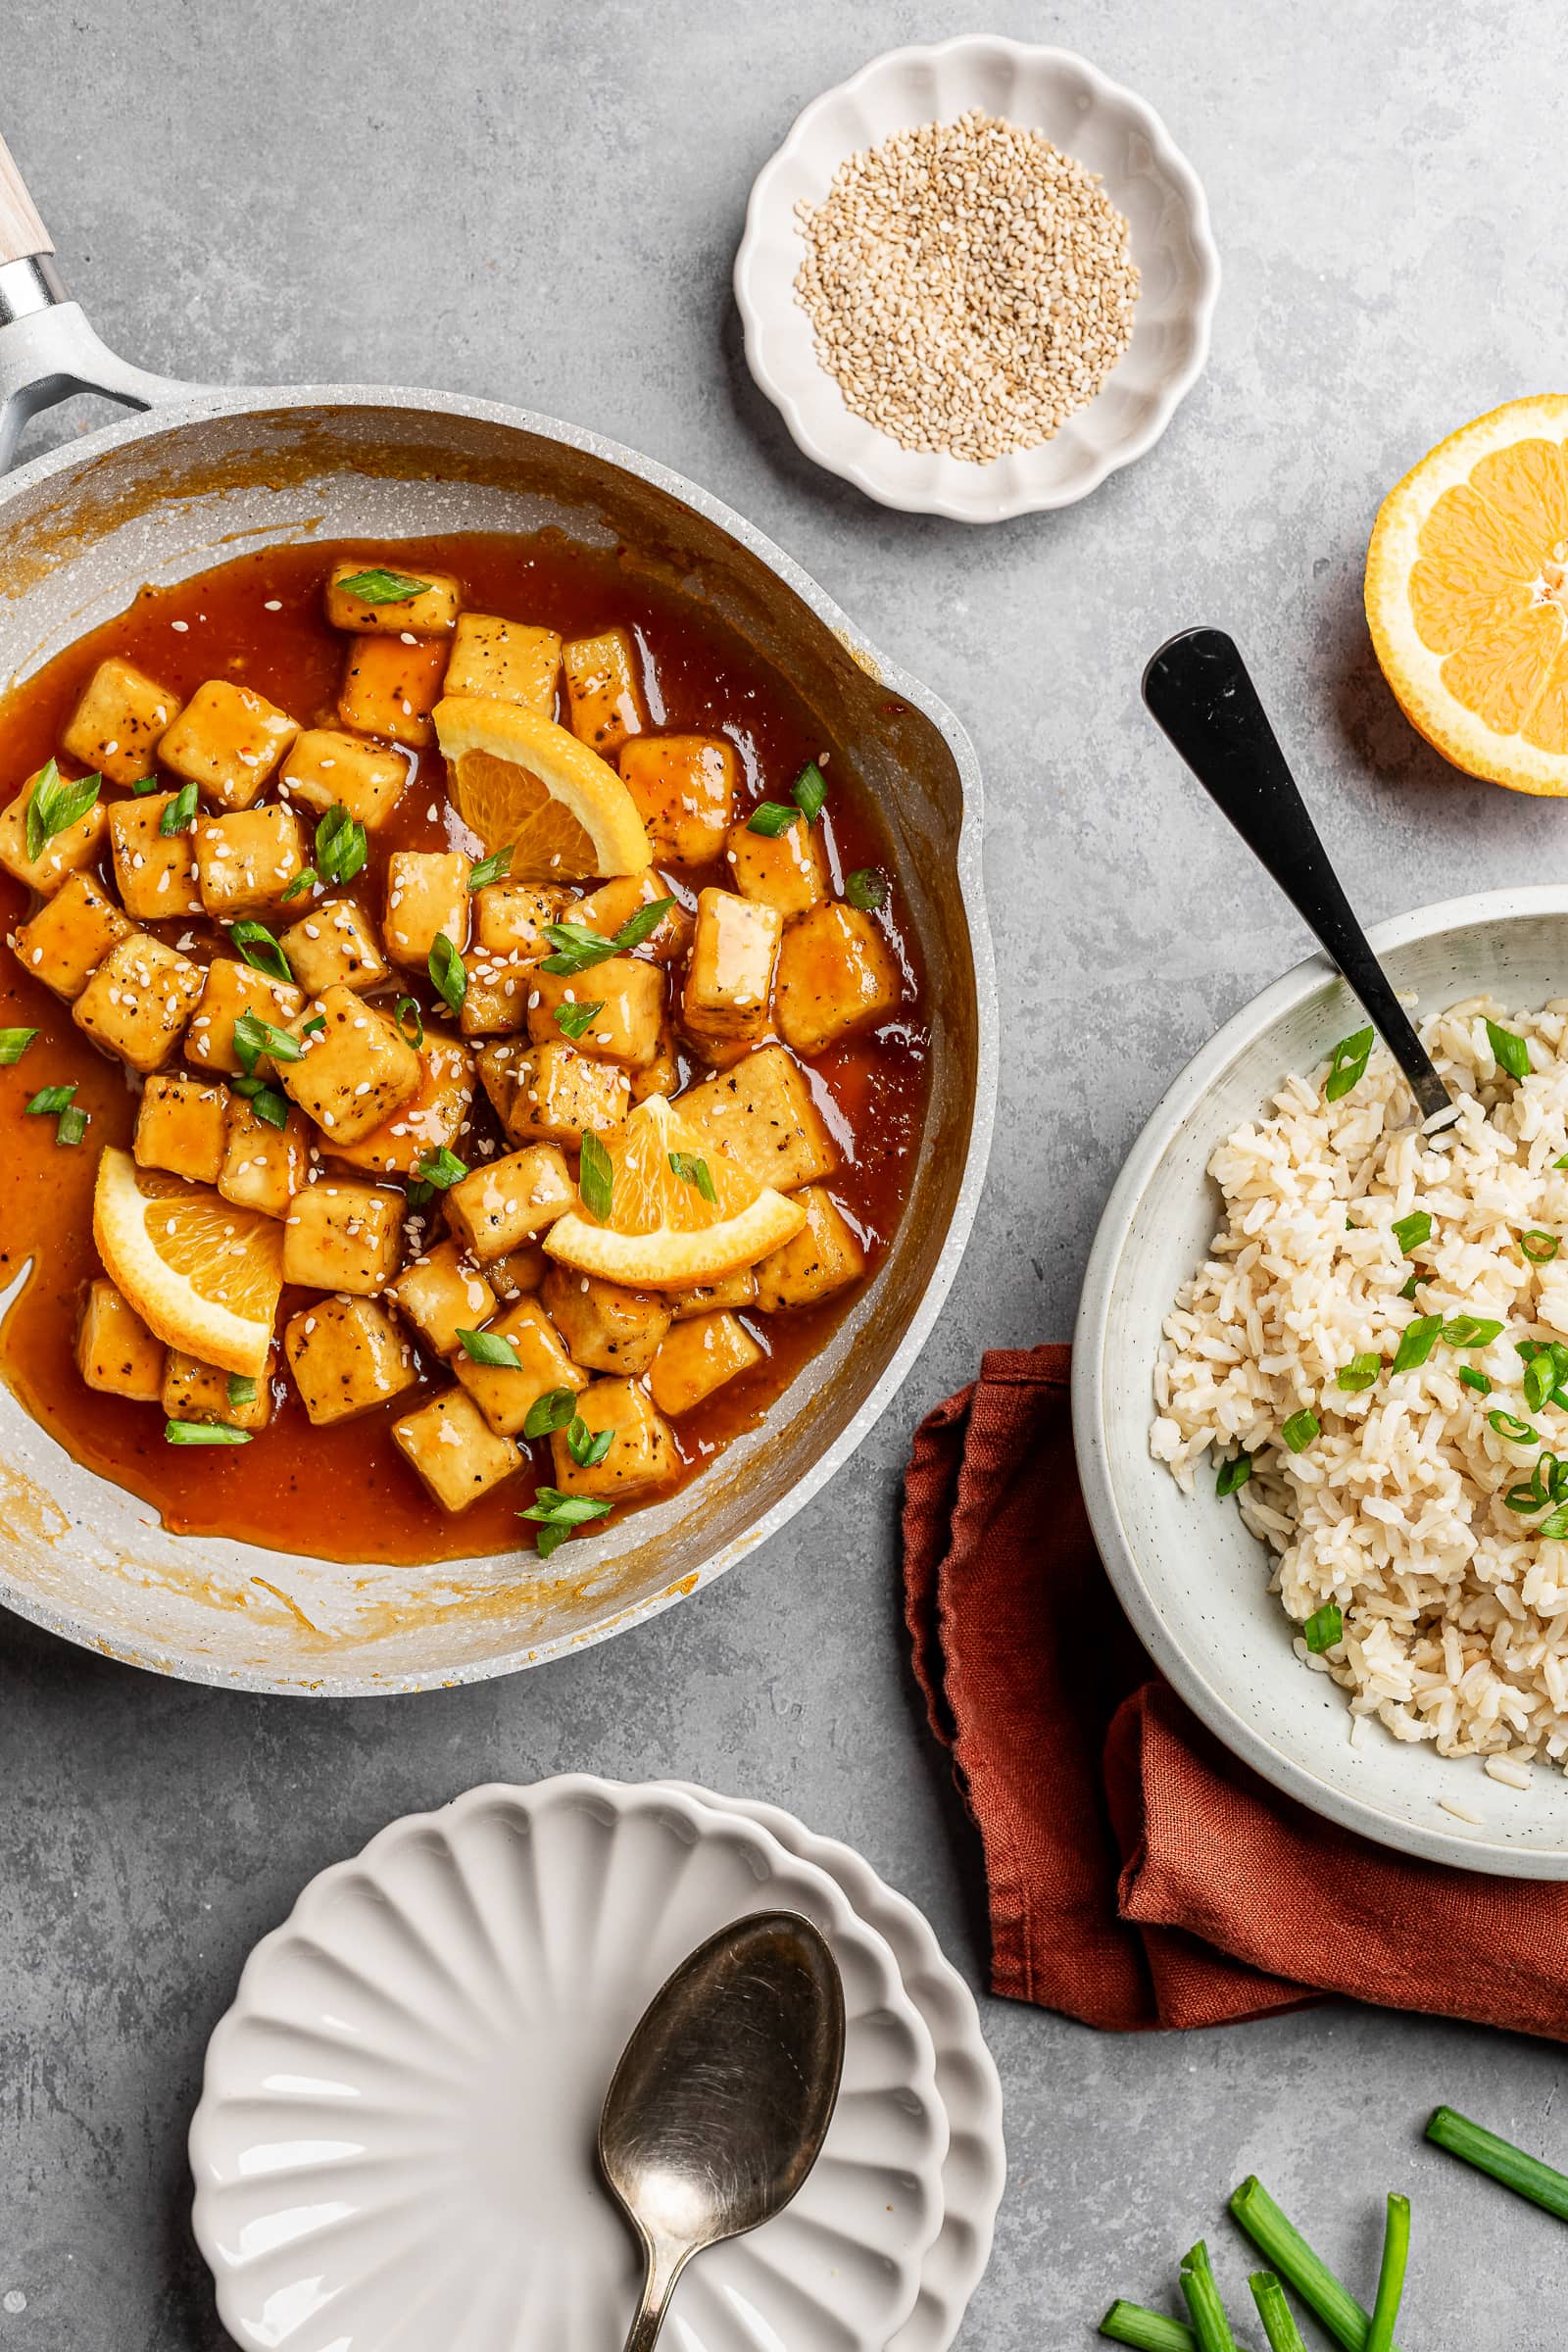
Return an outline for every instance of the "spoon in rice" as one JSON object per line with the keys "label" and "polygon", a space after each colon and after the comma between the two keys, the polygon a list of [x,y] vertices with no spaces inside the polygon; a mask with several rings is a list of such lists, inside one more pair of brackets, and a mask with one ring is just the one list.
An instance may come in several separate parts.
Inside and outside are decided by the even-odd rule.
{"label": "spoon in rice", "polygon": [[1461,1108],[1431,1060],[1346,897],[1234,640],[1221,629],[1200,626],[1173,636],[1155,652],[1145,671],[1141,690],[1150,711],[1195,775],[1297,909],[1359,1000],[1412,1088],[1425,1133],[1434,1134],[1459,1118]]}

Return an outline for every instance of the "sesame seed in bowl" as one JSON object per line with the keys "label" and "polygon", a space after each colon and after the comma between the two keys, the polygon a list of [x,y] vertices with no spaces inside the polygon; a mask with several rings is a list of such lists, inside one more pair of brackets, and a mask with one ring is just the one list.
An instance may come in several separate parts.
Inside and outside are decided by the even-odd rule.
{"label": "sesame seed in bowl", "polygon": [[1070,504],[1152,446],[1203,367],[1219,273],[1200,185],[1151,108],[1072,53],[979,36],[888,53],[807,108],[755,184],[734,274],[750,368],[805,453],[887,506],[981,522]]}

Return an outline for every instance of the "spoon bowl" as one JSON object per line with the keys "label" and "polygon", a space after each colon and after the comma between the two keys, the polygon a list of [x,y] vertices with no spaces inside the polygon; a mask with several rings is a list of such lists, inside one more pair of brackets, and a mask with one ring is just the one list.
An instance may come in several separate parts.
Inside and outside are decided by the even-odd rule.
{"label": "spoon bowl", "polygon": [[651,2352],[681,2272],[694,2253],[763,2225],[798,2193],[821,2149],[837,2099],[844,2058],[845,2007],[839,1968],[823,1936],[794,1912],[766,1912],[732,1922],[690,1954],[656,1995],[628,2041],[606,2096],[597,2142],[601,2170],[638,2233],[646,2258],[644,2294],[625,2352]]}

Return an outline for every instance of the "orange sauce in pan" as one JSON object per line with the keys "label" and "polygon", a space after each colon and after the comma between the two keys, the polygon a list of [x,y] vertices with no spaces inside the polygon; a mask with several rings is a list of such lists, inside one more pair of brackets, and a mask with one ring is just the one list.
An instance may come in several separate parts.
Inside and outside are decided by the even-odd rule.
{"label": "orange sauce in pan", "polygon": [[[81,1462],[144,1498],[173,1532],[229,1537],[327,1558],[412,1563],[532,1548],[515,1513],[550,1471],[548,1444],[533,1446],[534,1466],[452,1518],[433,1504],[393,1443],[389,1424],[448,1379],[446,1375],[351,1423],[314,1429],[289,1384],[277,1379],[272,1424],[247,1446],[183,1448],[167,1444],[160,1409],[85,1389],[73,1356],[80,1296],[98,1267],[91,1240],[91,1194],[100,1148],[130,1145],[138,1099],[124,1071],[89,1045],[64,1006],[6,955],[0,956],[0,1025],[39,1029],[21,1064],[0,1071],[0,1142],[6,1172],[0,1234],[0,1288],[31,1269],[0,1331],[0,1373],[30,1412]],[[78,641],[0,703],[0,806],[53,754],[80,690],[100,660],[117,653],[184,699],[207,677],[225,676],[265,694],[306,726],[332,723],[346,642],[321,616],[322,582],[337,557],[458,574],[466,608],[548,624],[572,637],[625,624],[641,648],[656,730],[726,733],[738,746],[756,797],[782,799],[807,760],[829,751],[789,685],[718,623],[631,574],[615,560],[549,534],[288,546],[254,553],[171,589],[144,588],[129,611]],[[808,1064],[842,1156],[828,1189],[864,1236],[873,1272],[898,1223],[926,1110],[927,1055],[917,946],[902,932],[896,896],[882,915],[909,978],[898,1021],[843,1043]],[[849,1291],[815,1310],[748,1319],[767,1357],[675,1424],[687,1478],[743,1429],[753,1427],[828,1336],[856,1295]],[[386,858],[394,849],[476,848],[446,808],[440,753],[427,750],[353,888],[379,921]],[[834,877],[888,861],[876,810],[829,759],[824,827]],[[23,1117],[23,1105],[40,1086],[74,1082],[92,1122],[82,1147],[58,1147],[52,1119]],[[147,926],[204,962],[221,939],[196,920]],[[32,905],[24,888],[0,870],[0,932],[9,935]],[[727,879],[718,866],[675,871],[682,896]],[[500,1138],[480,1090],[474,1124]],[[278,1329],[306,1295],[284,1293]]]}

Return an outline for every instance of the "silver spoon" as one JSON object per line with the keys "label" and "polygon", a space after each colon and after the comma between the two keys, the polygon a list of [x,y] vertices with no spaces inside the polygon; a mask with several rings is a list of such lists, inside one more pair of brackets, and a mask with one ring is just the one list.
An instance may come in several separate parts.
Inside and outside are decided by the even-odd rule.
{"label": "silver spoon", "polygon": [[645,2289],[624,2352],[653,2352],[676,2282],[693,2254],[766,2223],[792,2201],[816,2160],[836,2103],[843,2064],[845,2022],[842,1984],[832,1950],[811,1923],[790,1912],[753,1914],[728,1926],[692,1953],[656,1995],[626,2045],[606,2097],[597,2142],[601,2168],[639,2234],[646,2258]]}
{"label": "silver spoon", "polygon": [[1142,688],[1147,707],[1191,769],[1296,907],[1360,1001],[1413,1090],[1425,1133],[1435,1133],[1457,1120],[1460,1110],[1422,1044],[1345,895],[1234,641],[1224,631],[1203,626],[1184,632],[1162,644],[1146,668]]}

